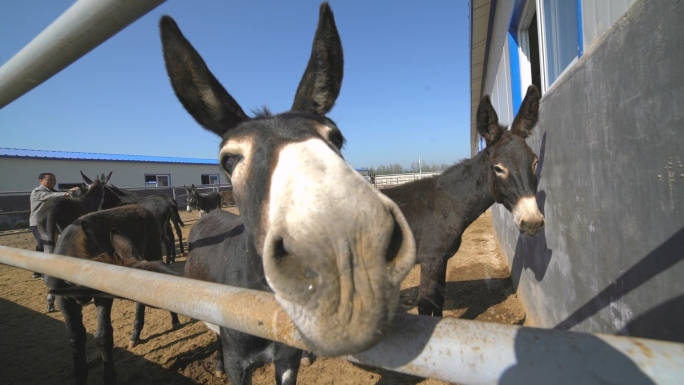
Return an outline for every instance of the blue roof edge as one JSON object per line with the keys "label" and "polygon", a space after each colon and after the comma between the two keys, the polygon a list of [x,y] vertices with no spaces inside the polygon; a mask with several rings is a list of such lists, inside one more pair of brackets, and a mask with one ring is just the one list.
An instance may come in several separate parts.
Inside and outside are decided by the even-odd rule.
{"label": "blue roof edge", "polygon": [[7,148],[0,148],[0,157],[38,158],[51,159],[74,160],[118,161],[135,162],[177,163],[217,165],[219,161],[216,159],[170,157],[135,155],[112,154],[77,152],[42,150],[21,149]]}

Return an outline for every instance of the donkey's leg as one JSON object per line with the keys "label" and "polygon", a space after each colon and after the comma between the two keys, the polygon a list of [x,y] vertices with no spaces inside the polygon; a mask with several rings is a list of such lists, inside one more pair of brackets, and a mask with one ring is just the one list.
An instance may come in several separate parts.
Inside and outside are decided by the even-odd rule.
{"label": "donkey's leg", "polygon": [[42,239],[43,247],[43,252],[48,253],[53,253],[56,244],[57,238],[56,230],[52,229],[52,232],[49,228],[48,230],[46,230],[45,238]]}
{"label": "donkey's leg", "polygon": [[223,351],[225,370],[231,385],[251,385],[254,368],[254,364],[248,362],[235,352],[231,351],[227,344],[223,342]]}
{"label": "donkey's leg", "polygon": [[421,265],[421,273],[418,299],[417,304],[419,315],[429,315],[442,317],[445,299],[447,262],[457,251],[460,246],[461,240],[461,235],[458,235],[450,245],[444,246],[444,242],[437,240],[430,242],[422,242],[418,252],[418,259]]}
{"label": "donkey's leg", "polygon": [[103,374],[103,382],[107,385],[117,385],[117,375],[114,367],[113,356],[113,328],[111,322],[111,311],[113,302],[113,298],[95,298],[95,305],[97,308],[97,316],[98,324],[97,331],[94,336],[96,344],[100,350],[103,362],[104,369]]}
{"label": "donkey's leg", "polygon": [[215,372],[215,376],[217,377],[221,377],[225,375],[224,361],[222,360],[224,359],[223,354],[223,350],[220,336],[217,333],[216,338],[217,354],[216,359]]}
{"label": "donkey's leg", "polygon": [[170,224],[168,220],[167,220],[163,227],[163,231],[165,240],[165,246],[167,250],[167,256],[166,263],[168,264],[175,263],[176,255],[175,244],[175,240],[173,232]]}
{"label": "donkey's leg", "polygon": [[[283,346],[285,348],[293,351],[293,354],[284,359],[275,361],[275,369],[276,385],[296,385],[299,367],[302,359],[302,351],[300,350]],[[298,352],[294,351],[298,350]]]}
{"label": "donkey's leg", "polygon": [[180,325],[179,319],[177,313],[171,312],[170,311],[172,327],[175,328]]}
{"label": "donkey's leg", "polygon": [[133,348],[139,344],[141,332],[144,326],[145,312],[145,305],[141,303],[136,303],[136,310],[134,324],[134,329],[131,335],[129,342],[129,348]]}
{"label": "donkey's leg", "polygon": [[184,256],[184,249],[182,239],[182,231],[180,227],[178,222],[180,218],[176,218],[178,215],[177,211],[174,208],[174,212],[172,217],[172,221],[175,228],[176,234],[178,238],[181,255],[182,256]]}
{"label": "donkey's leg", "polygon": [[421,272],[419,292],[417,303],[418,311],[420,315],[437,316],[441,317],[444,301],[444,297],[446,270],[446,262],[441,258],[437,259],[421,264]]}
{"label": "donkey's leg", "polygon": [[88,369],[85,346],[86,340],[86,330],[83,324],[82,309],[80,305],[72,298],[66,298],[62,296],[57,296],[57,301],[65,322],[74,365],[75,385],[84,385],[87,383]]}

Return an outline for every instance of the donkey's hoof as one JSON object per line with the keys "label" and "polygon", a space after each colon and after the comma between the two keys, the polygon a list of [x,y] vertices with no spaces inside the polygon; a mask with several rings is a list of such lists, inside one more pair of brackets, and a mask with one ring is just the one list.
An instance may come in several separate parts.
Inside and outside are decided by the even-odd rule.
{"label": "donkey's hoof", "polygon": [[129,343],[128,348],[131,349],[136,347],[140,342],[139,340],[130,340]]}
{"label": "donkey's hoof", "polygon": [[310,352],[304,352],[304,353],[300,361],[300,364],[305,367],[309,367],[310,366],[315,362],[316,358],[315,354]]}
{"label": "donkey's hoof", "polygon": [[48,313],[55,312],[56,310],[54,304],[55,303],[49,303],[47,304],[46,313]]}
{"label": "donkey's hoof", "polygon": [[222,378],[226,376],[225,372],[220,370],[216,370],[215,373],[215,377],[220,378]]}

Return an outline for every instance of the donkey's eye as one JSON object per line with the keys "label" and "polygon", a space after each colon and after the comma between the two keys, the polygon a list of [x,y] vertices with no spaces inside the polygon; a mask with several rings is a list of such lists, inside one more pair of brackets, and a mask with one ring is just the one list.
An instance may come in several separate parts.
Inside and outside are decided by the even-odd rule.
{"label": "donkey's eye", "polygon": [[491,168],[493,168],[494,172],[500,175],[504,175],[505,174],[505,170],[503,168],[498,165],[495,165]]}
{"label": "donkey's eye", "polygon": [[227,174],[231,175],[234,169],[237,164],[242,158],[240,155],[224,154],[221,160],[221,165],[224,170]]}
{"label": "donkey's eye", "polygon": [[536,158],[532,164],[532,169],[534,174],[536,175],[536,169],[538,164],[538,160]]}

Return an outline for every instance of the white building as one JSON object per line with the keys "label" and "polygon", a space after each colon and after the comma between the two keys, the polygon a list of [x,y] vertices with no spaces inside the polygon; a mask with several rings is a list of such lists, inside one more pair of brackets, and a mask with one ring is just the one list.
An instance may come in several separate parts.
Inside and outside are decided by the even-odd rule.
{"label": "white building", "polygon": [[0,148],[0,192],[23,192],[30,191],[38,185],[38,174],[45,172],[50,172],[56,175],[58,183],[57,188],[62,189],[82,184],[81,171],[90,178],[113,171],[110,183],[123,188],[163,187],[168,186],[223,184],[229,183],[220,168],[216,159],[205,159],[93,153],[50,151]]}

